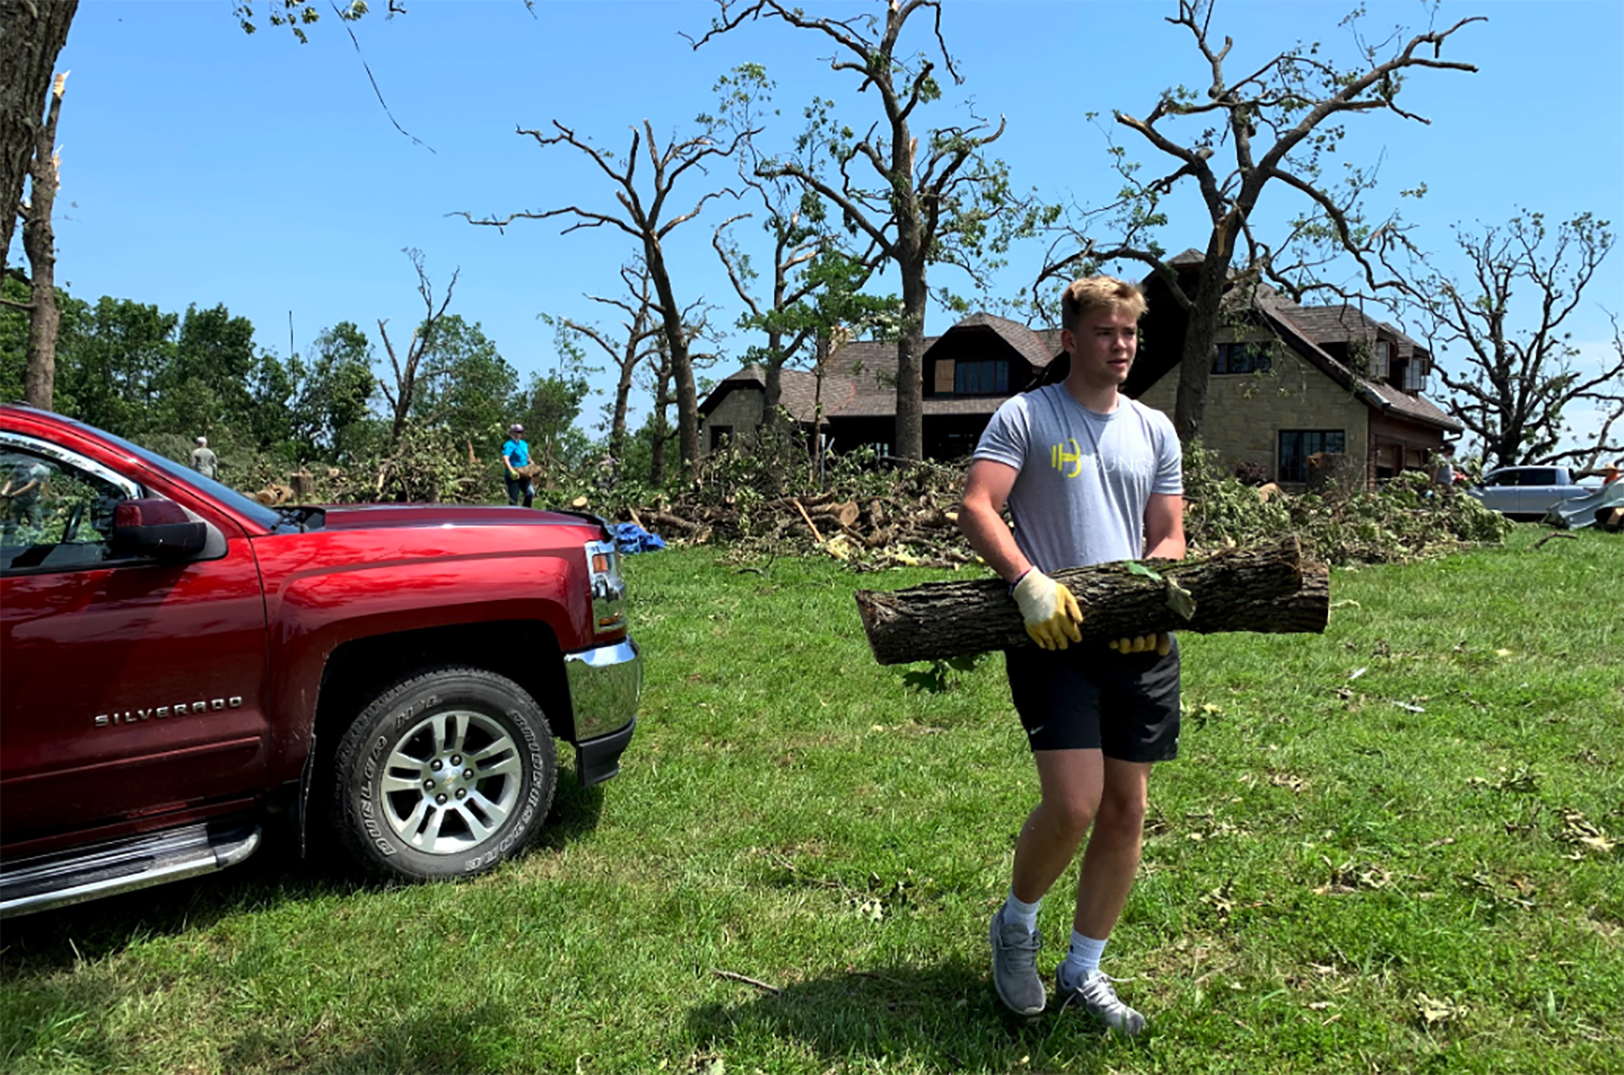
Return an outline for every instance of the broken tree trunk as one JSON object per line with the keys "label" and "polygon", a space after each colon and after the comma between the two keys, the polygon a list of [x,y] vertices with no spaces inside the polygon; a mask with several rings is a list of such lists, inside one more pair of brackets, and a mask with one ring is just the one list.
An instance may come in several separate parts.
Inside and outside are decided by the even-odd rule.
{"label": "broken tree trunk", "polygon": [[[1303,565],[1299,540],[1293,536],[1260,547],[1226,550],[1181,561],[1151,561],[1144,565],[1119,562],[1058,571],[1052,576],[1072,590],[1085,616],[1081,631],[1085,643],[1166,631],[1295,633],[1322,633],[1329,611],[1328,570],[1322,565]],[[858,591],[855,596],[871,647],[881,665],[941,659],[1031,644],[1016,605],[1002,580],[994,579],[933,583],[898,591]],[[1186,618],[1169,603],[1174,583],[1194,600],[1193,614]]]}

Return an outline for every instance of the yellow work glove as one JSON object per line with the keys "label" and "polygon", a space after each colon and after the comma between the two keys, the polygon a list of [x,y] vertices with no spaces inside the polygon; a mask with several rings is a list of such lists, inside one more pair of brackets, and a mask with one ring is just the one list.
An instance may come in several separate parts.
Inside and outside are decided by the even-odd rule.
{"label": "yellow work glove", "polygon": [[1125,654],[1148,652],[1153,650],[1160,656],[1167,656],[1171,649],[1171,635],[1164,632],[1155,634],[1111,640],[1107,643],[1109,648]]}
{"label": "yellow work glove", "polygon": [[1068,588],[1033,567],[1018,580],[1011,592],[1023,616],[1027,633],[1039,647],[1047,650],[1066,649],[1070,642],[1077,642],[1081,640],[1080,627],[1084,617],[1075,598]]}

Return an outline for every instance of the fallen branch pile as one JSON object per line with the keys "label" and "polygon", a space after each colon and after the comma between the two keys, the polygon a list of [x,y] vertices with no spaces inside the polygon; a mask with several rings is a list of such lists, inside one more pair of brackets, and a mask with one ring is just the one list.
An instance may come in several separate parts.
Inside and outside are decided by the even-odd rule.
{"label": "fallen branch pile", "polygon": [[[1223,550],[1181,561],[1152,561],[1146,564],[1113,563],[1058,571],[1053,576],[1073,591],[1084,614],[1082,639],[1098,641],[1162,631],[1293,633],[1323,633],[1329,617],[1329,574],[1325,565],[1304,564],[1298,539],[1290,536],[1252,548]],[[1018,610],[1003,581],[996,578],[926,584],[899,591],[858,591],[855,596],[871,648],[881,665],[938,660],[1030,643]]]}
{"label": "fallen branch pile", "polygon": [[[892,497],[889,505],[876,496],[861,504],[853,499],[840,500],[833,491],[801,497],[782,497],[747,508],[692,503],[645,509],[640,513],[630,508],[631,519],[650,529],[666,528],[691,541],[734,540],[751,535],[797,533],[822,545],[843,534],[852,547],[875,550],[897,544],[933,545],[944,540],[957,542],[956,513],[933,504],[930,497],[920,497],[917,502],[900,504]],[[968,551],[958,562],[970,562]]]}

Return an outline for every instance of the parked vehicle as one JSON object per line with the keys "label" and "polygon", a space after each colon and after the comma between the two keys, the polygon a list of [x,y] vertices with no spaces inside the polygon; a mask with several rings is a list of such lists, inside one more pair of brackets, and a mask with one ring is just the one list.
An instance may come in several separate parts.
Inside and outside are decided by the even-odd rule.
{"label": "parked vehicle", "polygon": [[1535,520],[1541,519],[1553,508],[1567,501],[1589,496],[1596,491],[1596,486],[1580,485],[1566,466],[1512,466],[1499,468],[1485,474],[1479,484],[1468,489],[1467,493],[1481,501],[1485,507],[1513,517]]}
{"label": "parked vehicle", "polygon": [[547,818],[557,779],[555,736],[574,747],[576,779],[590,785],[614,776],[634,730],[643,666],[629,631],[618,554],[603,521],[588,515],[502,507],[423,505],[268,508],[187,468],[99,430],[46,412],[0,406],[0,473],[40,477],[25,511],[7,507],[0,547],[0,918],[223,868],[255,852],[268,816],[281,813],[303,837],[330,835],[360,868],[385,879],[418,880],[480,873],[525,846]]}

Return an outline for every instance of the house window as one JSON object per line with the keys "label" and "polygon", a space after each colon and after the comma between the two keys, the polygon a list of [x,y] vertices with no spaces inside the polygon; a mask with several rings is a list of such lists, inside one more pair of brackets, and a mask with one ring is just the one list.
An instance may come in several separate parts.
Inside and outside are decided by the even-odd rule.
{"label": "house window", "polygon": [[942,452],[939,458],[958,459],[972,456],[979,442],[980,432],[961,430],[951,430],[942,435],[940,443]]}
{"label": "house window", "polygon": [[960,361],[955,365],[954,394],[959,395],[999,395],[1008,393],[1008,361],[983,360],[979,361]]}
{"label": "house window", "polygon": [[1271,360],[1263,345],[1256,342],[1232,342],[1216,344],[1212,374],[1245,374],[1270,371]]}
{"label": "house window", "polygon": [[1389,377],[1391,365],[1389,341],[1377,340],[1374,346],[1369,374],[1371,378],[1380,381],[1384,381]]}
{"label": "house window", "polygon": [[709,432],[709,445],[711,451],[715,451],[723,447],[732,440],[733,426],[708,426]]}
{"label": "house window", "polygon": [[1408,392],[1424,392],[1426,388],[1427,377],[1426,364],[1418,359],[1413,359],[1404,367],[1403,382],[1402,388]]}
{"label": "house window", "polygon": [[1345,432],[1338,430],[1305,430],[1283,431],[1279,435],[1279,482],[1307,482],[1307,460],[1309,456],[1322,452],[1341,453],[1345,450]]}

